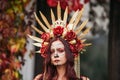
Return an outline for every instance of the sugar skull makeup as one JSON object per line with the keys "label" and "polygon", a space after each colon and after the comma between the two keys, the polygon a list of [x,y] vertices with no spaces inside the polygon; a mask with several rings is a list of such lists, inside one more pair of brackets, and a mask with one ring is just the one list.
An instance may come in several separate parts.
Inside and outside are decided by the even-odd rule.
{"label": "sugar skull makeup", "polygon": [[66,54],[63,43],[59,40],[54,41],[51,45],[51,63],[54,65],[62,65],[66,63],[67,59],[66,58]]}

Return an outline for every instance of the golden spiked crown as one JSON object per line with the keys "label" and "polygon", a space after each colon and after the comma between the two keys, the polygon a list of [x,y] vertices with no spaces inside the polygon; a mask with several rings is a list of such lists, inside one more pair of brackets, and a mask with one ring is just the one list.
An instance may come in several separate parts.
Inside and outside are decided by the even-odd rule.
{"label": "golden spiked crown", "polygon": [[61,9],[60,4],[58,1],[57,10],[57,19],[56,19],[54,14],[51,8],[51,15],[52,25],[48,22],[47,18],[41,13],[43,12],[40,12],[41,17],[43,20],[45,24],[45,25],[42,23],[36,14],[37,13],[34,13],[36,21],[38,22],[41,27],[45,32],[44,32],[40,30],[36,27],[33,25],[31,25],[34,30],[38,32],[41,36],[40,38],[38,37],[33,36],[31,35],[27,35],[35,41],[33,44],[34,45],[41,48],[40,49],[40,50],[35,52],[42,54],[41,55],[41,56],[46,57],[47,55],[45,50],[46,50],[48,46],[51,39],[55,37],[60,37],[66,40],[68,43],[71,50],[75,57],[76,56],[77,56],[79,52],[81,52],[85,50],[84,48],[87,46],[91,45],[91,43],[85,43],[86,39],[83,39],[88,32],[89,32],[90,28],[91,27],[87,27],[84,31],[82,31],[87,23],[89,21],[87,20],[86,20],[83,22],[77,27],[78,23],[79,23],[84,9],[82,7],[82,10],[77,10],[73,15],[69,21],[69,23],[67,23],[68,15],[68,7],[66,7],[63,17],[63,20],[61,17]]}

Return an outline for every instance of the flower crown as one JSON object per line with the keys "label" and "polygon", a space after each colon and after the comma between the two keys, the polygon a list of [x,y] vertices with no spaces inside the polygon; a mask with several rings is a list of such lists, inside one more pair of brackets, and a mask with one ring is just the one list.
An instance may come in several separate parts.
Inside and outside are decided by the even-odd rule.
{"label": "flower crown", "polygon": [[[53,14],[52,8],[51,11],[51,16],[52,24],[51,26],[47,19],[42,13],[41,11],[40,14],[42,18],[45,23],[45,25],[42,24],[42,23],[37,16],[36,13],[34,13],[35,17],[36,20],[45,32],[42,31],[38,29],[33,25],[31,25],[34,30],[38,32],[38,33],[42,35],[41,36],[40,38],[34,36],[28,35],[28,36],[38,43],[34,43],[32,44],[38,47],[40,47],[40,50],[35,52],[42,54],[41,55],[41,56],[46,57],[47,55],[47,53],[45,53],[48,45],[51,39],[52,38],[56,37],[60,37],[67,41],[72,52],[74,56],[77,56],[79,52],[81,52],[85,50],[84,47],[87,46],[91,45],[91,43],[83,43],[87,40],[85,39],[81,39],[89,32],[90,28],[89,27],[84,30],[83,32],[81,31],[84,27],[87,24],[88,20],[84,21],[79,27],[76,27],[78,24],[82,15],[83,11],[83,8],[81,11],[77,10],[72,17],[69,22],[70,23],[67,23],[68,11],[68,7],[66,7],[63,18],[63,21],[61,18],[61,9],[60,4],[58,1],[57,10],[57,18],[59,19],[55,20],[54,12]],[[81,33],[80,34],[80,35],[77,34]]]}

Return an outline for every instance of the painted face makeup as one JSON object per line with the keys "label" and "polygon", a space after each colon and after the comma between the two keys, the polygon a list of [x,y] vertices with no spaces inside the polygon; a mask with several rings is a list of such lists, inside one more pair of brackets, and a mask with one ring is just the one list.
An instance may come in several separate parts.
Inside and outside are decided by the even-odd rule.
{"label": "painted face makeup", "polygon": [[65,52],[63,43],[59,40],[57,40],[53,42],[51,46],[51,63],[56,66],[59,65],[64,65],[66,62],[66,53]]}

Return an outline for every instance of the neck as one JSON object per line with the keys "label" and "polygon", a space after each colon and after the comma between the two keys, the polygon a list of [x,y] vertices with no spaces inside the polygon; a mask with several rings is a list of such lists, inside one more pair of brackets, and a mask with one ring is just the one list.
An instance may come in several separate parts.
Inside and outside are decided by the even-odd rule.
{"label": "neck", "polygon": [[61,65],[57,66],[58,78],[58,80],[61,79],[59,80],[64,80],[62,79],[66,80],[63,78],[65,78],[66,66],[64,65],[59,66]]}

